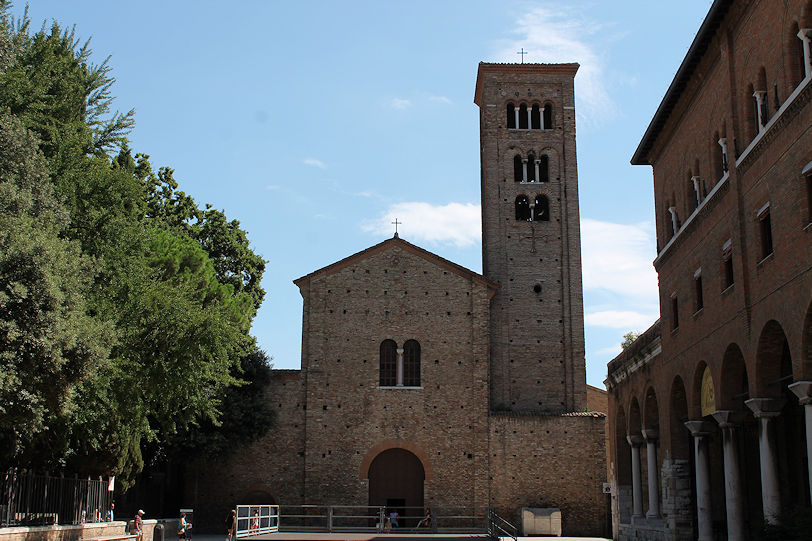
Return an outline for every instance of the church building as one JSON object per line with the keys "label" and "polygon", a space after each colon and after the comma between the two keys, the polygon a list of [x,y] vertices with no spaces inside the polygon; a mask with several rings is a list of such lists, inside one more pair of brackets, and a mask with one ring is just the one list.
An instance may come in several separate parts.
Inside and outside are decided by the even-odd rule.
{"label": "church building", "polygon": [[275,370],[268,398],[277,406],[278,422],[268,435],[199,475],[186,494],[200,517],[223,517],[232,505],[243,503],[279,503],[284,507],[304,505],[383,506],[393,509],[432,507],[440,528],[444,516],[492,509],[518,526],[522,508],[560,508],[564,535],[599,535],[606,532],[608,501],[602,490],[606,480],[605,413],[589,411],[585,378],[583,312],[575,132],[574,81],[578,64],[479,64],[474,101],[480,109],[483,275],[465,268],[396,236],[294,280],[303,297],[301,370]]}

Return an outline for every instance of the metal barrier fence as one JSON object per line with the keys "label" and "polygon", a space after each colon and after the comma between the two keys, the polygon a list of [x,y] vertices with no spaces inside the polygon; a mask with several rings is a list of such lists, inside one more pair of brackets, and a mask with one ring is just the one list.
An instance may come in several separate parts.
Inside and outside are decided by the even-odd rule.
{"label": "metal barrier fence", "polygon": [[[241,530],[240,519],[247,521],[254,511],[250,511],[241,518],[239,514],[241,508],[257,509],[261,507],[277,507],[277,531],[315,532],[444,533],[485,533],[489,531],[489,519],[488,508],[453,507],[433,508],[430,520],[424,521],[426,508],[420,507],[398,507],[396,521],[390,514],[396,511],[383,506],[319,505],[298,505],[256,506],[238,506],[238,538]],[[248,527],[243,523],[243,531]],[[243,537],[251,534],[243,533]]]}
{"label": "metal barrier fence", "polygon": [[77,524],[85,522],[101,522],[106,520],[113,493],[109,490],[110,480],[72,477],[53,476],[12,468],[0,475],[0,526],[46,525],[55,524]]}
{"label": "metal barrier fence", "polygon": [[245,538],[257,535],[269,533],[278,532],[280,521],[279,506],[275,505],[238,505],[236,509],[237,515],[236,521],[237,521],[235,534],[236,538]]}

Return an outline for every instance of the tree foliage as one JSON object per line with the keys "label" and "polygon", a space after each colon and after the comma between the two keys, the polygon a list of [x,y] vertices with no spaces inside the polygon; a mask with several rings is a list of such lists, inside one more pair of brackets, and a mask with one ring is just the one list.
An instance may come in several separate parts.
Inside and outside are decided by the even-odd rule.
{"label": "tree foliage", "polygon": [[625,349],[637,340],[641,333],[637,331],[629,331],[623,335],[623,340],[621,343],[621,349]]}
{"label": "tree foliage", "polygon": [[180,187],[166,166],[154,172],[146,154],[132,153],[125,137],[133,125],[133,113],[112,113],[112,80],[107,62],[91,65],[89,47],[55,23],[31,35],[26,17],[12,26],[5,1],[0,2],[0,345],[0,466],[12,464],[49,468],[65,466],[83,473],[117,474],[124,486],[143,468],[145,445],[165,453],[178,448],[178,434],[212,443],[202,446],[215,454],[225,449],[231,427],[221,422],[251,409],[262,418],[253,426],[262,433],[272,424],[272,412],[262,400],[269,375],[267,359],[257,348],[248,330],[265,293],[259,285],[266,262],[252,250],[240,223],[208,205],[201,208]]}

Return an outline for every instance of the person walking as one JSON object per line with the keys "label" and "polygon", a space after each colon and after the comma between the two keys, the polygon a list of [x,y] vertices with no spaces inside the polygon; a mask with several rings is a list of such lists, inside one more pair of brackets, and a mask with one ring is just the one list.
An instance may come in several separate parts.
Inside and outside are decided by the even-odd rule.
{"label": "person walking", "polygon": [[187,540],[191,538],[191,534],[189,530],[192,528],[192,524],[186,520],[186,513],[181,513],[177,532],[179,540]]}
{"label": "person walking", "polygon": [[226,537],[226,541],[233,541],[236,536],[236,510],[231,510],[225,521],[226,528],[227,532]]}
{"label": "person walking", "polygon": [[145,513],[142,509],[139,509],[134,519],[134,533],[138,536],[136,541],[143,541],[143,517]]}

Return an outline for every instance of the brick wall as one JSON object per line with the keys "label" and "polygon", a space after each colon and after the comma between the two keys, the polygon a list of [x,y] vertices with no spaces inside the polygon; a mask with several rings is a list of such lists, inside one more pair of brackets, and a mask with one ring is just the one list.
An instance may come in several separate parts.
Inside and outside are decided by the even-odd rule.
{"label": "brick wall", "polygon": [[608,495],[602,494],[602,487],[606,479],[604,438],[605,416],[598,414],[575,416],[559,416],[504,414],[495,414],[490,419],[490,447],[491,505],[512,522],[518,524],[520,507],[556,507],[562,510],[563,535],[568,536],[596,536],[605,534]]}

